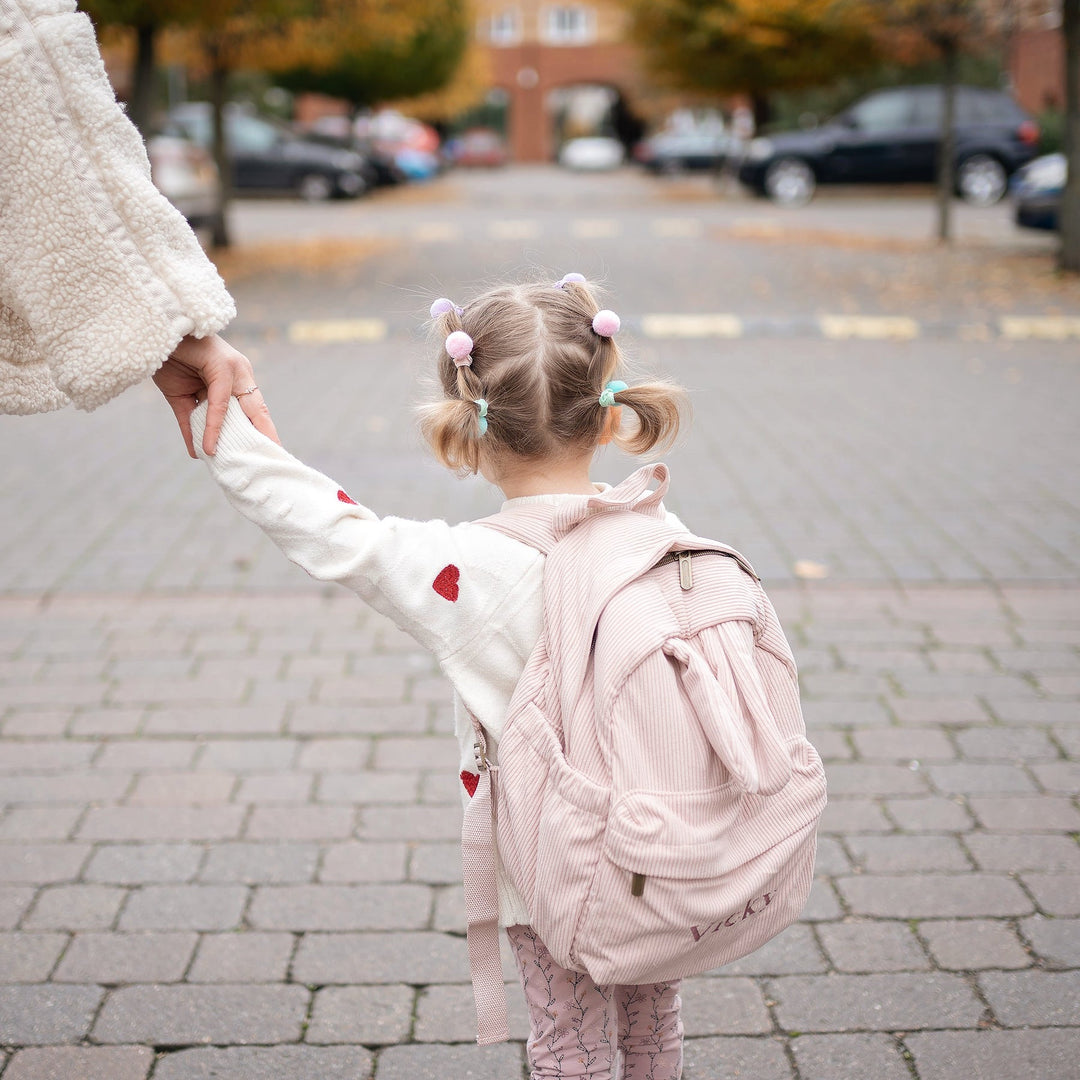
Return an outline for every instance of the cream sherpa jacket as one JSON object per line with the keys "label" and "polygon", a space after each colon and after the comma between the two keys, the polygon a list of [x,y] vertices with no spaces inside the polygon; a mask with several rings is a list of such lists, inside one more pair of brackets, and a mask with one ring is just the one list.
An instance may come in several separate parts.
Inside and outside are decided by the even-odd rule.
{"label": "cream sherpa jacket", "polygon": [[185,220],[151,184],[148,160],[139,135],[115,102],[87,15],[76,12],[74,0],[0,0],[0,413],[41,413],[71,403],[89,411],[155,372],[185,334],[203,336],[221,329],[236,314],[232,300]]}

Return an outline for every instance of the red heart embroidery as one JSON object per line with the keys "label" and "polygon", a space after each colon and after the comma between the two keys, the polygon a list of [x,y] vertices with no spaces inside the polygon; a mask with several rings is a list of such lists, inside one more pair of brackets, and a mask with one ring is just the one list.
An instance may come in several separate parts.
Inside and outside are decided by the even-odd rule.
{"label": "red heart embroidery", "polygon": [[459,596],[459,585],[460,571],[455,565],[449,564],[441,570],[433,583],[433,588],[438,594],[451,602],[456,602]]}
{"label": "red heart embroidery", "polygon": [[476,790],[479,782],[479,775],[463,770],[460,774],[460,778],[470,798],[474,796]]}
{"label": "red heart embroidery", "polygon": [[345,491],[338,489],[337,496],[338,500],[345,504],[357,505],[353,499],[351,499]]}

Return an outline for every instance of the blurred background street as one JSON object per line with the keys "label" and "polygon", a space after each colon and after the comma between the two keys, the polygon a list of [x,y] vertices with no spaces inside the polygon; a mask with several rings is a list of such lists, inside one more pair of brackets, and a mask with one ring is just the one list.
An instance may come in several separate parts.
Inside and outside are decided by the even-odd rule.
{"label": "blurred background street", "polygon": [[[626,84],[631,104],[654,101],[648,127],[722,149],[704,164],[663,164],[608,93],[564,94],[557,65],[580,47],[604,89],[624,70],[640,75],[607,4],[553,6],[543,48],[530,38],[522,6],[481,5],[476,39],[490,51],[489,86],[463,122],[307,100],[239,66],[229,76],[241,116],[279,127],[247,130],[246,146],[319,134],[331,165],[235,197],[219,221],[214,199],[187,209],[238,303],[227,337],[251,358],[285,446],[379,513],[464,520],[497,510],[499,493],[481,480],[449,477],[422,449],[412,414],[432,365],[427,310],[438,295],[463,302],[494,281],[582,273],[605,288],[635,371],[665,374],[690,388],[695,420],[673,452],[670,504],[693,528],[743,550],[764,579],[798,659],[806,720],[831,782],[814,890],[802,920],[751,958],[684,983],[685,1080],[1045,1080],[1076,1075],[1080,1032],[1080,278],[1058,271],[1062,240],[1055,228],[1021,226],[1023,164],[969,170],[948,201],[948,243],[931,175],[854,183],[817,164],[811,191],[782,139],[830,130],[828,118],[899,87],[938,85],[941,60],[914,49],[905,78],[890,67],[765,95],[771,119],[751,86],[706,109]],[[5,418],[0,429],[0,1079],[19,1080],[523,1080],[526,1021],[509,965],[513,1042],[476,1048],[464,936],[459,797],[448,685],[416,645],[349,595],[309,580],[228,507],[200,464],[187,459],[167,405],[147,382],[95,412]],[[1029,163],[1055,153],[1052,3],[1009,25],[1008,48],[977,55],[960,74],[1007,112],[1002,130]],[[207,106],[176,101],[209,77],[176,42],[168,45],[167,122],[150,157],[212,177]],[[634,463],[605,449],[594,476],[617,482]],[[121,88],[133,53],[106,35],[110,69]],[[1032,213],[1058,204],[1041,166],[1030,190]],[[782,162],[757,194],[748,167]]]}

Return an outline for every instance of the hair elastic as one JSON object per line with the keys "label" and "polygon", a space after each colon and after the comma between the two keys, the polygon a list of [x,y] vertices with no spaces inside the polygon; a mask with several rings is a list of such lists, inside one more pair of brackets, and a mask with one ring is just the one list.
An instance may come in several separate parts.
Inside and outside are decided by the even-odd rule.
{"label": "hair elastic", "polygon": [[616,405],[615,394],[628,389],[628,385],[624,382],[616,380],[608,383],[599,396],[599,404],[604,407],[610,407]]}
{"label": "hair elastic", "polygon": [[611,310],[604,309],[596,313],[592,321],[592,327],[595,333],[601,337],[610,338],[619,331],[621,324],[619,316]]}
{"label": "hair elastic", "polygon": [[473,399],[473,403],[478,406],[479,412],[479,418],[478,422],[479,428],[479,433],[482,437],[488,431],[488,422],[487,418],[488,412],[488,403],[484,398]]}
{"label": "hair elastic", "polygon": [[460,317],[463,313],[463,308],[455,304],[448,298],[443,297],[435,300],[430,307],[430,315],[433,319],[453,311]]}
{"label": "hair elastic", "polygon": [[583,284],[587,281],[583,274],[572,272],[564,275],[556,284],[556,288],[563,288],[566,284],[573,283]]}
{"label": "hair elastic", "polygon": [[471,366],[472,362],[471,354],[473,347],[473,339],[463,331],[457,330],[449,334],[445,341],[445,348],[457,367],[464,367]]}

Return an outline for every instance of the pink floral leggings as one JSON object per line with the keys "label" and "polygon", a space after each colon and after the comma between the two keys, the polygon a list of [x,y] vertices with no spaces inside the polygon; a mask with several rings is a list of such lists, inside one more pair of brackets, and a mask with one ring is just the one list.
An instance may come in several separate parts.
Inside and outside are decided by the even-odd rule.
{"label": "pink floral leggings", "polygon": [[[679,982],[632,986],[599,986],[586,974],[569,971],[557,964],[532,928],[518,925],[506,930],[516,956],[530,1014],[532,1033],[527,1046],[532,1080],[641,1080],[679,1080],[682,1072],[682,1044],[683,1028],[679,1016]],[[617,1074],[617,1060],[622,1052],[622,1072]]]}

